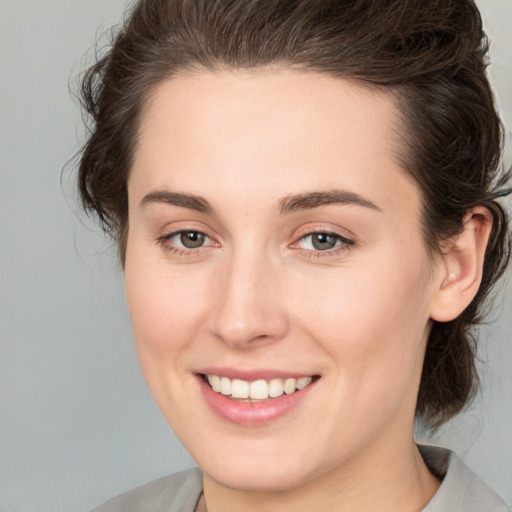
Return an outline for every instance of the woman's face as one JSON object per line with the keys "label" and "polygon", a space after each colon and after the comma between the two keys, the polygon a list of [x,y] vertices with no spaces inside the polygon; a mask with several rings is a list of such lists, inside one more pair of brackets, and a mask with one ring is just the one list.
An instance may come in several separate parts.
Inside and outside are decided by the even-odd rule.
{"label": "woman's face", "polygon": [[[227,486],[249,490],[289,489],[327,473],[393,454],[406,442],[412,442],[414,412],[436,281],[436,266],[429,261],[422,241],[419,190],[398,164],[398,115],[390,97],[347,81],[318,74],[287,70],[187,73],[159,85],[145,108],[129,184],[129,226],[126,261],[126,294],[141,364],[152,394],[177,435],[207,475]],[[215,391],[205,382],[209,376]]]}

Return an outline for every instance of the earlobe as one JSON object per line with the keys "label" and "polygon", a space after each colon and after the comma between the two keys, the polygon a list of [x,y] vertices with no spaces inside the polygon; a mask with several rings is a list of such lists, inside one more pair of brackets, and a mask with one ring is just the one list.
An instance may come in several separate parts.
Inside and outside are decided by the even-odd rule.
{"label": "earlobe", "polygon": [[451,239],[448,243],[439,264],[438,283],[431,307],[431,319],[442,322],[451,321],[461,314],[464,309],[469,305],[479,289],[487,244],[489,240],[492,227],[492,216],[487,208],[480,206],[469,210],[464,218],[462,231]]}

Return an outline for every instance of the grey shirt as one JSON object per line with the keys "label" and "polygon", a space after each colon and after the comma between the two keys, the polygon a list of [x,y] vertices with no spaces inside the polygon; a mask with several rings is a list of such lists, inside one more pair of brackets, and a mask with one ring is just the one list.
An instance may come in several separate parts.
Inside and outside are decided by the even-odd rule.
{"label": "grey shirt", "polygon": [[[422,512],[509,512],[508,508],[501,498],[475,475],[462,461],[457,455],[447,449],[429,446],[419,446],[420,451],[428,467],[442,482],[441,486],[428,505],[424,508]],[[193,512],[202,493],[202,474],[198,467],[167,476],[136,488],[108,501],[91,512]]]}

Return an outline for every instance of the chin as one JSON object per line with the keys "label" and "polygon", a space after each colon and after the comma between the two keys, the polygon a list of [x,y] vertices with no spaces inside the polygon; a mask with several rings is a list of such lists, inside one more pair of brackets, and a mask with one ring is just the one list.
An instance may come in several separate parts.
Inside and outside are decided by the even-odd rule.
{"label": "chin", "polygon": [[252,466],[245,463],[241,466],[232,462],[229,468],[224,466],[208,467],[202,468],[203,472],[219,484],[225,487],[244,492],[282,492],[287,491],[304,484],[309,480],[315,479],[313,475],[309,476],[298,468],[285,468],[269,463]]}
{"label": "chin", "polygon": [[[228,448],[225,444],[217,445],[215,449],[207,451],[203,449],[197,451],[198,455],[196,461],[204,474],[222,486],[244,492],[281,492],[290,490],[305,484],[332,469],[328,463],[336,464],[329,456],[317,459],[305,450],[296,448],[305,444],[303,442],[291,443],[287,446],[286,441],[276,442],[244,442],[240,440],[234,440]],[[209,457],[204,457],[207,452]]]}

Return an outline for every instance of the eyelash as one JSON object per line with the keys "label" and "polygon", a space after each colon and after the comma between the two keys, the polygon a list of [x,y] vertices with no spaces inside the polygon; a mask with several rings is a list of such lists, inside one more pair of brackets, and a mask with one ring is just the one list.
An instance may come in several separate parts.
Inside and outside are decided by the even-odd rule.
{"label": "eyelash", "polygon": [[[348,250],[355,245],[354,241],[339,234],[339,233],[327,230],[312,230],[314,231],[307,232],[301,235],[296,242],[291,245],[292,248],[300,252],[307,257],[313,258],[330,257],[336,256]],[[323,250],[302,249],[297,243],[315,235],[326,235],[335,238],[338,245],[336,245],[331,249]]]}
{"label": "eyelash", "polygon": [[[289,247],[300,252],[307,257],[313,258],[335,256],[350,249],[356,242],[343,236],[338,233],[326,230],[319,230],[304,233],[292,244]],[[213,245],[218,245],[207,232],[197,229],[180,229],[157,238],[156,241],[165,251],[180,256],[189,256],[199,255]],[[203,236],[208,239],[213,243],[206,246],[203,245],[196,248],[188,248],[176,246],[168,242],[175,237],[184,233],[196,233]],[[325,235],[336,238],[337,245],[330,249],[320,250],[304,249],[298,246],[299,242],[315,235]]]}
{"label": "eyelash", "polygon": [[[216,245],[216,243],[211,236],[209,236],[206,232],[199,229],[180,229],[157,238],[157,243],[162,246],[165,251],[178,256],[187,256],[200,255],[211,245]],[[205,246],[201,246],[197,248],[190,248],[175,246],[168,241],[184,233],[196,233],[210,240],[215,243]]]}

